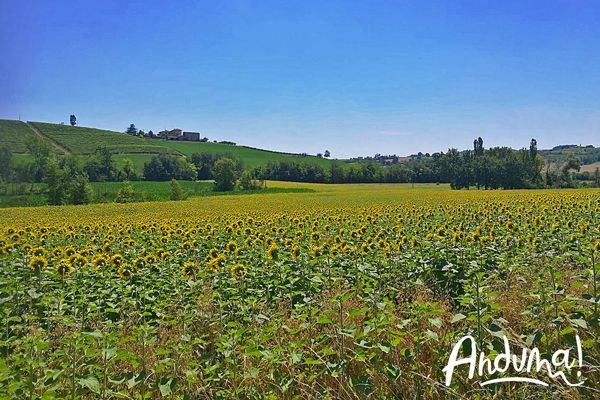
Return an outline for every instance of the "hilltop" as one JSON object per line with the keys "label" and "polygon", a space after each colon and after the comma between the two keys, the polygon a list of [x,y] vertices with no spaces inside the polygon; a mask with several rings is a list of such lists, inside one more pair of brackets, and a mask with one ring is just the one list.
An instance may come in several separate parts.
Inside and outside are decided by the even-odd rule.
{"label": "hilltop", "polygon": [[233,144],[202,142],[190,142],[153,138],[140,137],[118,132],[93,128],[41,122],[25,122],[13,120],[0,120],[0,141],[8,147],[13,153],[17,162],[27,162],[30,158],[27,151],[26,143],[29,138],[37,137],[50,143],[56,153],[61,155],[70,154],[85,161],[100,146],[106,146],[113,155],[118,165],[122,164],[126,158],[132,161],[137,171],[141,172],[144,163],[150,160],[154,155],[163,153],[188,157],[195,153],[230,154],[241,159],[245,166],[250,167],[264,166],[270,162],[285,161],[293,161],[316,165],[326,168],[331,164],[331,160],[309,155],[278,152]]}

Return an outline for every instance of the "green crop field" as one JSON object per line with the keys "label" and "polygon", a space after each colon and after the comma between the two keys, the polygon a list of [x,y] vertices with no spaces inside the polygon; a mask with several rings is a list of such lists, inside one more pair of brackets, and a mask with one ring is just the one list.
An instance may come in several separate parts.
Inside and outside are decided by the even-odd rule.
{"label": "green crop field", "polygon": [[174,153],[170,149],[150,143],[142,138],[130,136],[125,134],[99,129],[35,122],[30,122],[30,124],[40,131],[44,135],[74,154],[81,155],[92,154],[100,146],[106,146],[114,153],[148,153],[152,154],[165,153]]}
{"label": "green crop field", "polygon": [[227,144],[215,143],[198,143],[160,140],[161,145],[170,148],[187,156],[197,153],[230,154],[239,158],[243,161],[245,166],[250,167],[262,166],[270,162],[275,162],[284,160],[291,161],[303,162],[321,165],[323,167],[328,167],[332,161],[314,156],[282,153]]}
{"label": "green crop field", "polygon": [[27,153],[26,143],[28,139],[36,136],[35,134],[24,122],[11,120],[0,120],[0,143],[5,146],[14,153],[21,154]]}
{"label": "green crop field", "polygon": [[[105,146],[114,154],[117,163],[120,167],[126,159],[130,159],[133,163],[137,172],[142,173],[144,163],[150,160],[153,155],[161,153],[184,155],[188,157],[195,153],[230,154],[241,159],[245,166],[250,168],[265,165],[270,162],[287,161],[315,164],[327,169],[333,161],[309,155],[291,154],[220,143],[200,143],[173,141],[136,137],[117,132],[99,129],[38,122],[28,122],[50,141],[63,148],[83,161],[100,146]],[[10,148],[14,153],[23,154],[27,152],[25,145],[26,138],[36,135],[25,123],[18,121],[0,120],[0,133],[3,143],[8,143]]]}

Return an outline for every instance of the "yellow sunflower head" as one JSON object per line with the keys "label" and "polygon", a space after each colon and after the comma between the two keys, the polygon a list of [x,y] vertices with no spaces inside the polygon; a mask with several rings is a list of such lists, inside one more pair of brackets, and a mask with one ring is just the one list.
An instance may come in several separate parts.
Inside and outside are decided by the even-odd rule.
{"label": "yellow sunflower head", "polygon": [[246,267],[245,266],[245,265],[239,263],[232,266],[230,272],[231,270],[231,275],[235,278],[240,279],[244,277]]}
{"label": "yellow sunflower head", "polygon": [[45,257],[41,256],[33,256],[29,262],[29,268],[34,271],[39,272],[46,268],[48,264],[48,263]]}
{"label": "yellow sunflower head", "polygon": [[278,258],[279,253],[279,249],[277,245],[273,243],[268,249],[268,258],[272,260],[277,260]]}

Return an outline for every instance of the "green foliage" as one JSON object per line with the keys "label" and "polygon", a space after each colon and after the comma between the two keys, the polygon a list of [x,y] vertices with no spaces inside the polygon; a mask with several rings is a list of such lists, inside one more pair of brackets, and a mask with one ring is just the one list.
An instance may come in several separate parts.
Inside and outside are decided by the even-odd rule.
{"label": "green foliage", "polygon": [[120,176],[123,180],[130,181],[135,180],[137,179],[137,175],[135,169],[135,167],[131,159],[127,158],[123,160],[123,164],[122,168],[120,172]]}
{"label": "green foliage", "polygon": [[9,148],[4,145],[0,146],[0,179],[7,182],[11,178],[13,165],[13,158],[12,153]]}
{"label": "green foliage", "polygon": [[172,179],[170,183],[170,200],[175,200],[173,201],[181,200],[185,199],[186,196],[181,186],[177,180],[173,179]]}
{"label": "green foliage", "polygon": [[263,188],[264,184],[264,180],[262,184],[256,180],[251,171],[246,170],[241,173],[239,180],[240,187],[245,190],[257,190]]}
{"label": "green foliage", "polygon": [[78,174],[73,179],[70,184],[70,204],[87,204],[93,201],[93,191],[86,174]]}
{"label": "green foliage", "polygon": [[151,181],[165,181],[173,179],[190,180],[195,180],[197,176],[197,172],[196,167],[192,164],[187,162],[184,158],[180,157],[163,154],[160,154],[155,156],[148,162],[144,166],[144,179]]}
{"label": "green foliage", "polygon": [[118,203],[128,203],[133,201],[134,199],[134,190],[132,184],[128,181],[123,181],[117,193],[115,200]]}
{"label": "green foliage", "polygon": [[45,173],[44,168],[48,160],[53,154],[51,150],[51,146],[45,141],[35,136],[27,139],[26,144],[28,153],[32,155],[33,159],[31,163],[28,166],[28,181],[33,182],[42,182]]}
{"label": "green foliage", "polygon": [[85,204],[90,203],[93,199],[93,191],[89,183],[87,176],[79,166],[76,160],[72,157],[68,157],[57,162],[54,157],[48,159],[45,165],[45,171],[44,182],[47,188],[47,204],[52,205],[75,204]]}
{"label": "green foliage", "polygon": [[212,174],[215,181],[215,191],[230,191],[234,189],[239,173],[234,160],[227,158],[221,158],[216,161],[212,170]]}
{"label": "green foliage", "polygon": [[84,168],[91,181],[111,181],[119,179],[119,174],[112,154],[106,146],[99,146],[94,153],[88,160]]}

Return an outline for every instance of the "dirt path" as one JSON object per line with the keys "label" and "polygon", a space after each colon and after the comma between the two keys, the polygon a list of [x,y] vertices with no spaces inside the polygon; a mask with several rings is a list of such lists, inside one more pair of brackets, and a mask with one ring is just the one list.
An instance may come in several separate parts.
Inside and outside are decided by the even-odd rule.
{"label": "dirt path", "polygon": [[72,153],[70,151],[63,147],[58,143],[53,140],[42,133],[36,128],[28,122],[26,122],[26,125],[39,137],[44,140],[48,140],[52,146],[56,148],[58,152],[65,155],[66,156],[70,155]]}

